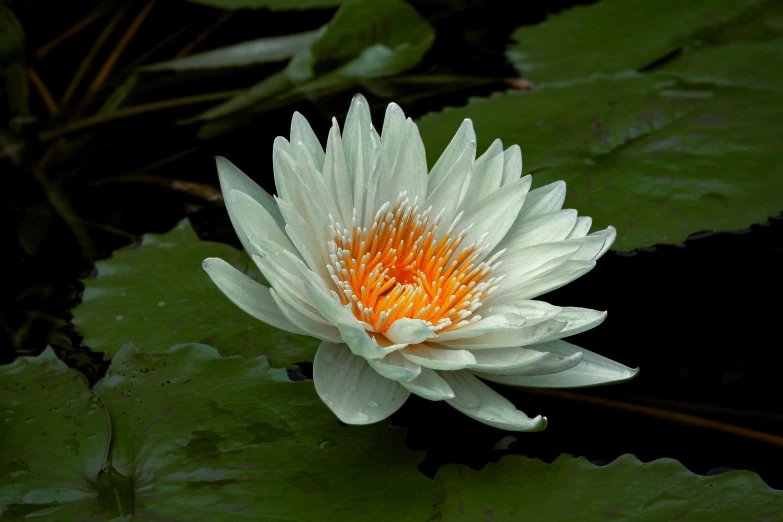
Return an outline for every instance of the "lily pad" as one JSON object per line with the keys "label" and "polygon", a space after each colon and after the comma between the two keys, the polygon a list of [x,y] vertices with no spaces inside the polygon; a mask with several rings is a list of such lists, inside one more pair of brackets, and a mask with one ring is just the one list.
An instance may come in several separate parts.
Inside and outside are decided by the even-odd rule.
{"label": "lily pad", "polygon": [[176,346],[161,354],[144,354],[128,342],[116,355],[106,377],[90,392],[84,378],[58,361],[50,350],[37,358],[20,359],[0,372],[0,388],[6,420],[0,450],[3,473],[0,482],[0,506],[3,520],[20,520],[26,515],[45,516],[45,520],[95,522],[113,520],[235,521],[242,520],[360,521],[372,512],[374,521],[430,520],[442,495],[435,482],[423,476],[416,467],[422,456],[404,448],[404,430],[379,424],[359,427],[341,425],[315,394],[312,381],[291,382],[283,369],[270,369],[265,358],[221,357],[213,347],[195,344]]}
{"label": "lily pad", "polygon": [[109,449],[111,429],[108,413],[100,399],[89,389],[87,380],[58,359],[51,348],[47,348],[39,357],[20,357],[9,366],[0,366],[0,407],[3,423],[0,432],[0,517],[3,521],[46,516],[45,520],[87,520],[86,516],[99,513],[93,481],[104,467]]}
{"label": "lily pad", "polygon": [[257,280],[262,279],[253,262],[244,253],[224,244],[200,241],[186,219],[165,235],[147,234],[137,248],[115,252],[114,257],[97,263],[97,277],[86,280],[82,304],[74,310],[73,323],[84,336],[84,344],[111,357],[128,340],[133,340],[141,351],[159,351],[160,347],[190,342],[214,345],[227,355],[267,356],[272,366],[291,367],[293,363],[312,360],[319,341],[309,337],[287,333],[257,320],[233,305],[215,286],[200,266],[204,258],[220,257]]}
{"label": "lily pad", "polygon": [[674,77],[630,73],[546,86],[530,92],[510,92],[483,99],[472,99],[466,107],[425,115],[418,124],[432,164],[465,117],[473,118],[481,150],[497,137],[506,145],[520,144],[525,160],[525,171],[532,174],[536,187],[561,179],[568,183],[566,206],[593,217],[595,229],[613,225],[618,228],[616,250],[629,250],[661,243],[680,244],[692,233],[708,230],[734,230],[748,227],[780,212],[783,180],[778,167],[783,161],[783,141],[778,130],[783,113],[783,95],[754,89],[688,84]]}
{"label": "lily pad", "polygon": [[587,6],[578,6],[558,14],[537,25],[520,27],[511,35],[515,43],[507,50],[507,56],[519,72],[537,83],[559,81],[590,76],[596,73],[614,73],[626,70],[637,70],[650,65],[683,47],[695,38],[721,27],[739,18],[764,2],[764,0],[719,0],[707,2],[683,2],[679,0],[603,0]]}
{"label": "lily pad", "polygon": [[684,49],[682,53],[656,70],[670,72],[694,81],[743,86],[770,90],[783,91],[783,3],[773,2],[754,12],[754,16],[747,18],[706,39],[694,41]]}
{"label": "lily pad", "polygon": [[436,478],[443,486],[446,497],[441,509],[442,520],[449,522],[487,520],[498,522],[527,520],[569,522],[584,522],[614,520],[632,520],[636,522],[655,522],[673,520],[684,522],[710,522],[718,520],[774,522],[783,520],[783,491],[770,489],[755,473],[747,471],[732,471],[711,477],[694,475],[674,459],[661,459],[648,463],[641,462],[631,455],[624,455],[607,466],[597,466],[584,459],[562,455],[551,464],[522,456],[510,455],[478,471],[455,465],[447,465],[439,470]]}

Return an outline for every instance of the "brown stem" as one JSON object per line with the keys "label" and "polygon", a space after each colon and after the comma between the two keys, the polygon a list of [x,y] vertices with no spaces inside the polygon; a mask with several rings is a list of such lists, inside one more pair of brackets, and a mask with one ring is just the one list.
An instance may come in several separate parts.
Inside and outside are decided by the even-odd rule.
{"label": "brown stem", "polygon": [[193,49],[216,29],[231,18],[234,13],[230,11],[225,13],[213,24],[198,35],[195,40],[186,45],[182,50],[175,55],[175,59],[184,57],[190,53]]}
{"label": "brown stem", "polygon": [[90,13],[84,18],[64,32],[46,44],[42,46],[35,51],[34,56],[37,59],[42,59],[57,46],[72,36],[78,33],[82,30],[87,27],[107,13],[106,8],[101,8]]}
{"label": "brown stem", "polygon": [[536,394],[552,396],[564,399],[603,406],[641,414],[664,420],[676,422],[682,424],[723,432],[783,447],[783,437],[742,427],[719,422],[687,414],[676,412],[609,399],[559,390],[536,388],[525,389]]}
{"label": "brown stem", "polygon": [[34,69],[28,67],[27,72],[27,76],[36,88],[44,102],[51,116],[56,115],[59,111],[58,105],[52,97],[50,92],[40,77]]}

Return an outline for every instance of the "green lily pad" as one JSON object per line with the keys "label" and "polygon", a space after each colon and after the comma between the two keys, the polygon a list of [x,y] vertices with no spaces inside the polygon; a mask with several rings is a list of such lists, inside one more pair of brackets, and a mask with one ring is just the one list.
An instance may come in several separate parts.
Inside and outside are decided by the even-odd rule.
{"label": "green lily pad", "polygon": [[261,277],[253,262],[242,252],[227,245],[200,241],[186,219],[164,235],[147,234],[138,248],[119,251],[111,258],[97,263],[97,277],[86,280],[83,301],[74,311],[73,323],[84,336],[84,344],[111,357],[127,340],[131,340],[143,351],[159,351],[159,347],[191,342],[214,345],[227,355],[256,356],[265,354],[274,367],[290,367],[296,362],[312,360],[319,341],[309,337],[291,334],[277,329],[253,318],[235,306],[218,290],[200,266],[204,258],[220,257],[257,280]]}
{"label": "green lily pad", "polygon": [[283,370],[269,369],[264,359],[221,358],[215,349],[201,345],[177,346],[162,354],[144,354],[127,345],[114,358],[107,377],[94,388],[111,412],[115,435],[111,453],[112,464],[120,474],[132,478],[135,490],[135,516],[151,520],[154,516],[184,520],[236,520],[365,520],[369,513],[374,520],[428,520],[434,513],[433,505],[442,497],[435,483],[420,474],[416,468],[421,456],[404,448],[404,430],[378,425],[358,427],[340,425],[315,393],[312,381],[290,382]]}
{"label": "green lily pad", "polygon": [[587,6],[578,6],[553,16],[541,24],[518,28],[511,36],[515,42],[507,51],[507,56],[519,72],[537,83],[559,81],[590,76],[596,73],[614,73],[626,70],[638,70],[653,63],[688,44],[691,40],[736,20],[764,2],[764,0],[719,0],[708,2],[683,2],[679,0],[602,0]]}
{"label": "green lily pad", "polygon": [[249,9],[291,10],[300,10],[316,8],[325,8],[339,5],[344,0],[188,0],[191,2],[226,10]]}
{"label": "green lily pad", "polygon": [[686,47],[680,55],[664,64],[656,70],[668,72],[696,81],[783,91],[783,3],[772,2],[749,17],[704,40],[695,41]]}
{"label": "green lily pad", "polygon": [[780,213],[783,178],[778,170],[783,158],[783,144],[778,131],[783,112],[783,95],[754,89],[689,85],[667,76],[629,74],[544,86],[531,92],[510,92],[483,99],[472,99],[466,107],[425,115],[418,124],[432,164],[466,116],[473,119],[481,150],[497,137],[507,146],[518,144],[522,147],[526,173],[532,173],[536,187],[561,179],[568,183],[566,206],[593,217],[596,229],[613,225],[619,230],[614,248],[622,251],[661,243],[678,244],[698,231],[742,229]]}
{"label": "green lily pad", "polygon": [[50,347],[39,356],[18,358],[9,366],[0,366],[0,409],[3,421],[0,433],[0,520],[21,520],[26,516],[45,517],[34,520],[87,520],[86,516],[100,512],[95,500],[93,481],[104,467],[109,449],[111,429],[108,413],[98,396],[89,389],[87,380],[58,359]]}
{"label": "green lily pad", "polygon": [[441,509],[442,520],[447,522],[490,520],[494,522],[540,521],[581,522],[616,520],[642,522],[679,521],[683,522],[742,521],[762,521],[771,522],[783,520],[783,491],[770,489],[754,472],[733,471],[710,477],[694,475],[674,459],[661,459],[644,464],[631,455],[622,456],[607,466],[596,466],[586,460],[563,455],[550,465],[536,459],[513,455],[489,464],[479,471],[456,465],[448,465],[439,470],[436,478],[443,486],[446,497]]}

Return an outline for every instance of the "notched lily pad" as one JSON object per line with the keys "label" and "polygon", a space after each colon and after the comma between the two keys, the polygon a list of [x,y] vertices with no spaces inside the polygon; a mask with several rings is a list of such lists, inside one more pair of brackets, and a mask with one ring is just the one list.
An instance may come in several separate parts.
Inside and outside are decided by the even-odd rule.
{"label": "notched lily pad", "polygon": [[35,520],[85,520],[101,511],[94,503],[93,480],[104,466],[109,449],[111,430],[109,415],[99,397],[89,389],[87,380],[76,371],[70,369],[56,357],[51,348],[47,348],[39,357],[20,357],[9,366],[0,366],[0,409],[2,420],[0,436],[0,518],[4,521],[46,516]]}
{"label": "notched lily pad", "polygon": [[[466,107],[426,115],[418,123],[428,152],[443,150],[464,118],[472,118],[481,150],[497,137],[507,146],[519,143],[525,160],[525,173],[533,173],[534,187],[562,179],[568,183],[566,205],[594,218],[594,229],[613,225],[619,230],[614,249],[627,250],[662,243],[681,244],[692,232],[743,229],[779,214],[783,179],[778,169],[783,159],[783,144],[778,129],[783,113],[783,95],[755,89],[690,84],[674,76],[629,73],[542,87],[532,92],[512,92],[470,101]],[[433,163],[437,156],[432,153],[428,160]]]}
{"label": "notched lily pad", "polygon": [[167,234],[147,234],[138,248],[116,252],[112,258],[97,263],[97,278],[86,280],[82,304],[75,309],[73,322],[84,337],[84,344],[113,358],[117,349],[131,339],[141,351],[158,351],[159,347],[194,342],[215,345],[223,354],[250,356],[266,355],[273,366],[292,367],[294,362],[311,361],[319,342],[309,337],[290,334],[258,321],[235,306],[216,288],[201,267],[202,259],[219,256],[257,280],[263,280],[252,261],[243,253],[227,245],[199,240],[188,221],[184,220]]}
{"label": "notched lily pad", "polygon": [[674,459],[661,459],[648,463],[641,462],[631,455],[624,455],[606,466],[597,466],[583,459],[562,455],[551,464],[512,454],[477,471],[456,465],[448,465],[440,469],[436,477],[447,494],[440,513],[442,520],[455,521],[491,520],[497,522],[528,520],[568,522],[585,522],[609,520],[707,522],[719,520],[772,522],[783,520],[783,491],[770,489],[755,472],[733,471],[710,477],[695,475]]}

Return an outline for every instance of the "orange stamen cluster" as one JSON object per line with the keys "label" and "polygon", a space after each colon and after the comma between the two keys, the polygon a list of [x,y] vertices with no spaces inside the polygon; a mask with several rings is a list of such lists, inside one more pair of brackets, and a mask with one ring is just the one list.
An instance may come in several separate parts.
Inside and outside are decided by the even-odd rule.
{"label": "orange stamen cluster", "polygon": [[359,226],[354,214],[352,230],[343,229],[330,215],[332,240],[328,243],[330,258],[328,269],[337,287],[343,304],[350,304],[354,315],[360,320],[369,324],[373,331],[385,333],[394,321],[401,318],[422,319],[434,333],[464,326],[480,318],[474,311],[481,306],[481,297],[493,292],[497,281],[489,277],[495,256],[487,261],[477,262],[485,253],[480,240],[460,248],[471,226],[454,236],[454,231],[461,216],[460,214],[443,234],[439,234],[440,214],[430,222],[430,208],[419,214],[416,200],[411,205],[403,192],[398,203],[391,210],[389,203],[384,204],[376,214],[372,224],[369,228]]}

